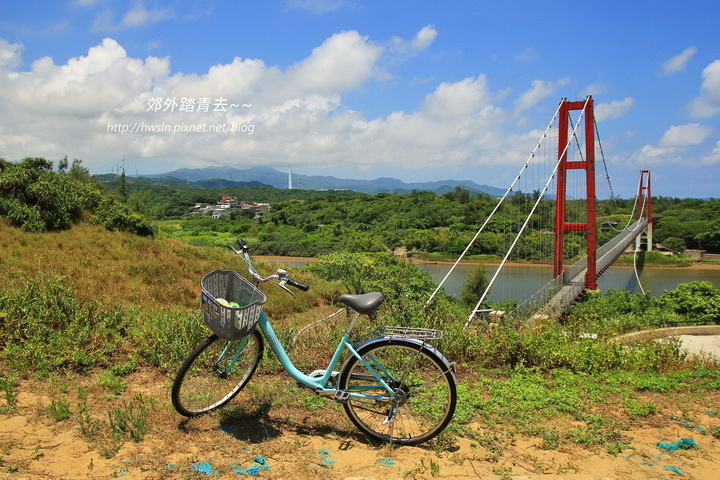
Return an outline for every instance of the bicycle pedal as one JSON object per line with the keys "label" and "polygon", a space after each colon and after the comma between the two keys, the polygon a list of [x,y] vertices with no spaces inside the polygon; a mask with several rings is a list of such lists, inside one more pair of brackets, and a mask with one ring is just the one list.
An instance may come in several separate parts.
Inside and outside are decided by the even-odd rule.
{"label": "bicycle pedal", "polygon": [[347,391],[342,390],[344,391],[339,391],[333,396],[333,400],[334,400],[339,403],[346,403],[350,398],[350,393]]}

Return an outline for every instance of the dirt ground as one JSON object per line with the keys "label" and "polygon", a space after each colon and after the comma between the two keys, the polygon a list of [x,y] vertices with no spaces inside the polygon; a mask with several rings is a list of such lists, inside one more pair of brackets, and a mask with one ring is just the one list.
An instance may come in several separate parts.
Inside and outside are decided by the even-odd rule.
{"label": "dirt ground", "polygon": [[[0,479],[193,479],[209,477],[226,479],[256,476],[271,479],[428,479],[432,478],[527,479],[646,479],[685,478],[711,480],[720,478],[720,441],[709,433],[720,424],[717,415],[720,393],[713,393],[713,398],[688,396],[687,401],[663,404],[661,398],[652,398],[659,406],[657,413],[644,418],[625,433],[631,447],[614,456],[600,449],[587,449],[577,444],[563,444],[551,449],[539,438],[495,434],[495,443],[477,439],[490,438],[479,424],[470,424],[470,438],[455,438],[441,445],[393,448],[368,443],[332,403],[317,404],[309,391],[297,389],[300,400],[307,402],[308,408],[288,408],[270,398],[265,401],[252,400],[263,397],[256,391],[242,392],[223,412],[187,421],[175,413],[168,399],[170,380],[156,371],[144,371],[127,377],[127,389],[120,395],[99,391],[91,379],[70,386],[26,381],[18,383],[15,409],[10,415],[0,415]],[[142,442],[125,441],[117,445],[115,455],[102,454],[110,437],[90,439],[82,433],[77,417],[77,405],[82,402],[89,404],[91,413],[101,420],[110,406],[139,393],[155,400],[150,424]],[[48,414],[49,407],[60,400],[70,407],[70,417],[58,422]],[[682,439],[693,448],[672,450],[660,448],[658,442],[672,445]],[[7,403],[0,393],[0,409]],[[681,422],[683,418],[695,419],[695,423]]]}

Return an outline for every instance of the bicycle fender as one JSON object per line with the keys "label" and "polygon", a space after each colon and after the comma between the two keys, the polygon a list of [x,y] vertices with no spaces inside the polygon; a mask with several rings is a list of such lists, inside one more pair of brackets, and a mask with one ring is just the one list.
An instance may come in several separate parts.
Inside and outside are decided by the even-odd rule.
{"label": "bicycle fender", "polygon": [[[457,382],[454,362],[450,362],[442,353],[429,343],[419,340],[410,338],[400,337],[381,336],[366,341],[356,348],[355,349],[356,352],[360,353],[371,346],[382,343],[397,344],[413,344],[437,356],[443,365],[445,371],[451,372],[453,379]],[[343,372],[346,367],[348,362],[354,357],[350,356],[344,363],[340,371]]]}

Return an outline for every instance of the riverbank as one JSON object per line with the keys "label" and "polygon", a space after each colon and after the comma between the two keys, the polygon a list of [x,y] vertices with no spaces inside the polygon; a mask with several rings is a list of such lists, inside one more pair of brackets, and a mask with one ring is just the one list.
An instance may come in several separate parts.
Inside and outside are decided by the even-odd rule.
{"label": "riverbank", "polygon": [[[252,257],[257,260],[275,264],[284,263],[291,266],[312,263],[317,263],[321,260],[317,257],[279,256],[261,255],[257,255]],[[676,265],[662,264],[655,264],[651,262],[647,262],[643,266],[643,268],[663,269],[661,268],[676,269],[709,270],[720,270],[720,262],[693,262],[689,264],[680,264]],[[420,256],[414,256],[410,257],[402,257],[409,263],[420,265],[451,265],[455,263],[457,259],[441,258],[427,258]],[[496,266],[501,264],[501,260],[497,259],[482,260],[474,259],[464,259],[458,264],[463,265],[474,265],[480,263],[490,266]],[[522,266],[544,268],[549,267],[549,264],[543,263],[537,263],[509,261],[504,265],[518,267]],[[632,263],[618,262],[615,266],[632,267]]]}

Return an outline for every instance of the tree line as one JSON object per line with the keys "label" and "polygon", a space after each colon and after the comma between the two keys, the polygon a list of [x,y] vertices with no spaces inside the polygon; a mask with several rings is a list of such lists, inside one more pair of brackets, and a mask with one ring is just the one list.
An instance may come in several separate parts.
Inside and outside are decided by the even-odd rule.
{"label": "tree line", "polygon": [[[129,178],[124,175],[91,177],[81,160],[61,160],[57,166],[43,158],[29,157],[16,164],[0,159],[0,212],[10,223],[28,231],[43,231],[67,228],[77,221],[87,220],[113,230],[127,231],[143,235],[155,234],[179,236],[193,243],[208,245],[227,243],[223,236],[243,236],[257,254],[304,256],[318,256],[332,252],[387,252],[403,246],[410,251],[456,257],[463,251],[497,203],[497,198],[458,187],[444,194],[422,191],[400,194],[383,193],[371,195],[350,191],[323,191],[289,190],[263,187],[200,188],[189,185],[167,185],[158,180]],[[653,197],[654,240],[673,250],[701,249],[720,254],[720,200]],[[536,200],[537,193],[514,192],[474,243],[468,255],[492,257],[503,256],[509,240],[518,231],[523,205]],[[554,201],[544,200],[539,203],[532,228],[518,243],[513,260],[547,261],[553,238]],[[263,202],[272,204],[271,212],[257,221],[239,211],[216,219],[189,214],[196,203],[215,203],[226,194],[247,202]],[[624,226],[633,211],[634,199],[611,199],[597,202],[598,224],[606,223]],[[570,258],[583,254],[585,241],[581,233],[571,233],[566,236],[565,254]],[[611,229],[599,230],[598,243],[602,244],[618,233]]]}
{"label": "tree line", "polygon": [[[463,251],[495,206],[498,199],[484,194],[472,194],[461,187],[445,194],[417,191],[402,195],[383,193],[372,195],[343,192],[310,192],[286,190],[276,191],[295,198],[261,197],[272,204],[271,212],[259,220],[254,221],[238,213],[216,219],[201,218],[179,213],[172,218],[180,220],[181,228],[166,232],[193,241],[193,237],[209,232],[225,233],[242,236],[251,243],[254,253],[271,255],[317,256],[331,252],[386,252],[402,246],[412,251],[456,257]],[[687,249],[702,249],[712,252],[720,252],[720,200],[685,199],[659,197],[654,199],[654,240],[679,253]],[[497,257],[504,255],[508,244],[520,228],[520,213],[529,200],[534,202],[534,195],[519,193],[512,196],[475,241],[468,255]],[[519,240],[513,260],[547,261],[548,252],[552,250],[554,201],[541,201],[534,215],[534,228]],[[605,223],[622,228],[628,221],[633,211],[634,199],[614,199],[598,201],[598,225]],[[193,193],[198,197],[202,194],[205,201],[216,201],[224,194],[257,201],[257,190],[247,189],[241,191],[213,190]],[[585,239],[581,233],[567,233],[565,251],[569,259],[582,255],[585,247]],[[614,228],[599,230],[597,243],[601,245],[618,234]],[[205,237],[197,243],[213,243]],[[144,196],[152,197],[151,191],[145,190]],[[191,191],[180,189],[187,196]]]}

